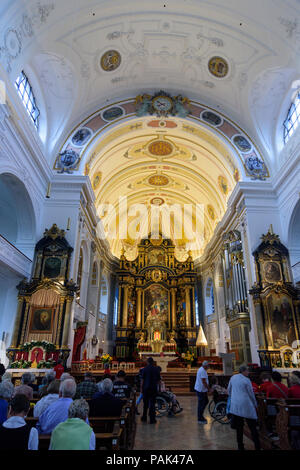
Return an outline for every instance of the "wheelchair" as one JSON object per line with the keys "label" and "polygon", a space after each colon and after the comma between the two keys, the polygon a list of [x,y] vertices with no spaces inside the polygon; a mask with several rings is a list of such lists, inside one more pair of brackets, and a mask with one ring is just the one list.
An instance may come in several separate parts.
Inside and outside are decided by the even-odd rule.
{"label": "wheelchair", "polygon": [[228,416],[226,411],[227,409],[227,405],[228,395],[224,394],[219,394],[218,392],[214,391],[213,393],[213,397],[209,404],[208,409],[211,416],[214,420],[221,423],[222,424],[230,424],[230,420]]}
{"label": "wheelchair", "polygon": [[[166,416],[164,415],[172,416],[182,411],[182,409],[177,399],[175,403],[173,403],[171,398],[169,397],[167,393],[161,393],[156,396],[155,406],[156,416],[159,417]],[[175,408],[174,410],[174,406],[175,404]]]}

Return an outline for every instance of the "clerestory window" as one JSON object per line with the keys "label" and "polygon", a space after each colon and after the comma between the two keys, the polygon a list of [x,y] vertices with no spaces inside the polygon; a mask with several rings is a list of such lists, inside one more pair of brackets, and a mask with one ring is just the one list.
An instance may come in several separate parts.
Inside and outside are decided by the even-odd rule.
{"label": "clerestory window", "polygon": [[32,88],[27,77],[23,71],[22,71],[18,78],[16,79],[15,83],[18,93],[22,100],[24,106],[35,126],[38,130],[38,120],[40,112],[36,104],[35,98],[33,93]]}

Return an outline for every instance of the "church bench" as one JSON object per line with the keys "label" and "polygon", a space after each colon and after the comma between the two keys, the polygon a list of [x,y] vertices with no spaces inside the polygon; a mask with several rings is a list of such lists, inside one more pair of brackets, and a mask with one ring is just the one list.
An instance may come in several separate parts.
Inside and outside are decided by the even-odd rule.
{"label": "church bench", "polygon": [[[276,429],[279,439],[278,445],[281,450],[289,450],[297,448],[300,451],[300,400],[295,400],[291,399],[289,400],[283,400],[280,402],[278,402],[278,407],[279,411],[276,417]],[[295,440],[297,440],[299,444],[295,444]]]}

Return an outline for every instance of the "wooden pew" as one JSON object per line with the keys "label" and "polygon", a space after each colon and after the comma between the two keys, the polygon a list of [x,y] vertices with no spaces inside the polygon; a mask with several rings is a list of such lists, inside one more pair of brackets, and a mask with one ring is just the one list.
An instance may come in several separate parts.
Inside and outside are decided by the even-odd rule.
{"label": "wooden pew", "polygon": [[[300,442],[300,400],[289,399],[278,402],[279,411],[276,418],[276,430],[278,434],[279,440],[278,445],[281,450],[289,450],[293,449],[293,434],[298,434],[298,446]],[[297,450],[300,450],[299,446]]]}

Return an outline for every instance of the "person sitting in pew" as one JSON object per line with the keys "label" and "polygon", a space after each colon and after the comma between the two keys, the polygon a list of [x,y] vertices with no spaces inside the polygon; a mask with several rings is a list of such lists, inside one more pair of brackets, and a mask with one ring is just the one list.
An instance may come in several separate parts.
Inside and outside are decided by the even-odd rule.
{"label": "person sitting in pew", "polygon": [[290,387],[288,391],[288,398],[300,398],[300,372],[298,371],[293,371],[293,372],[289,374],[289,383]]}
{"label": "person sitting in pew", "polygon": [[8,406],[8,402],[11,398],[13,394],[14,390],[13,386],[9,381],[5,380],[0,383],[0,425],[4,422],[5,422],[7,418]]}
{"label": "person sitting in pew", "polygon": [[35,405],[33,411],[33,416],[35,417],[39,417],[46,409],[46,408],[59,399],[59,395],[60,381],[58,380],[54,380],[48,385],[47,392],[48,394],[42,397]]}
{"label": "person sitting in pew", "polygon": [[282,379],[282,378],[281,374],[277,371],[273,371],[271,376],[272,380],[272,384],[268,386],[266,394],[267,398],[287,398],[288,396],[288,389],[285,385],[281,383]]}
{"label": "person sitting in pew", "polygon": [[37,428],[40,434],[50,434],[53,430],[58,424],[67,420],[68,418],[68,411],[69,407],[73,401],[76,391],[76,382],[72,379],[67,379],[60,383],[59,392],[59,399],[55,401],[47,407],[39,417],[39,420],[37,424]]}
{"label": "person sitting in pew", "polygon": [[113,393],[116,398],[123,399],[129,398],[132,388],[125,380],[126,378],[126,374],[124,370],[120,370],[116,375],[116,379],[113,383]]}
{"label": "person sitting in pew", "polygon": [[93,375],[89,372],[85,372],[84,376],[84,380],[77,385],[76,393],[75,398],[82,398],[89,399],[93,397],[95,393],[97,393],[98,389],[96,384],[93,381]]}
{"label": "person sitting in pew", "polygon": [[34,375],[29,372],[25,372],[22,376],[21,380],[21,384],[20,386],[16,386],[14,391],[14,395],[18,394],[22,394],[26,396],[27,397],[29,401],[33,398],[33,388],[31,385],[32,383],[35,379]]}
{"label": "person sitting in pew", "polygon": [[42,398],[42,397],[47,395],[48,393],[47,389],[48,389],[49,384],[56,379],[56,375],[55,371],[50,370],[52,371],[47,372],[43,378],[42,383],[42,384],[39,389],[38,392],[39,397]]}
{"label": "person sitting in pew", "polygon": [[108,378],[107,378],[100,382],[102,394],[95,398],[90,401],[90,416],[95,417],[116,416],[120,416],[123,405],[124,407],[124,402],[118,398],[115,397],[112,392],[113,390],[113,382]]}
{"label": "person sitting in pew", "polygon": [[271,374],[268,372],[263,372],[260,374],[261,384],[259,388],[259,391],[265,394],[266,394],[269,386],[272,385],[271,378]]}
{"label": "person sitting in pew", "polygon": [[52,432],[49,450],[95,450],[96,441],[94,432],[87,422],[89,411],[89,406],[86,400],[82,398],[73,401],[70,406],[68,412],[68,419],[65,421],[57,425]]}
{"label": "person sitting in pew", "polygon": [[17,394],[12,399],[8,411],[8,418],[0,427],[0,450],[38,450],[38,431],[33,427],[31,427],[26,423],[24,418],[26,417],[30,407],[30,403],[25,394]]}

